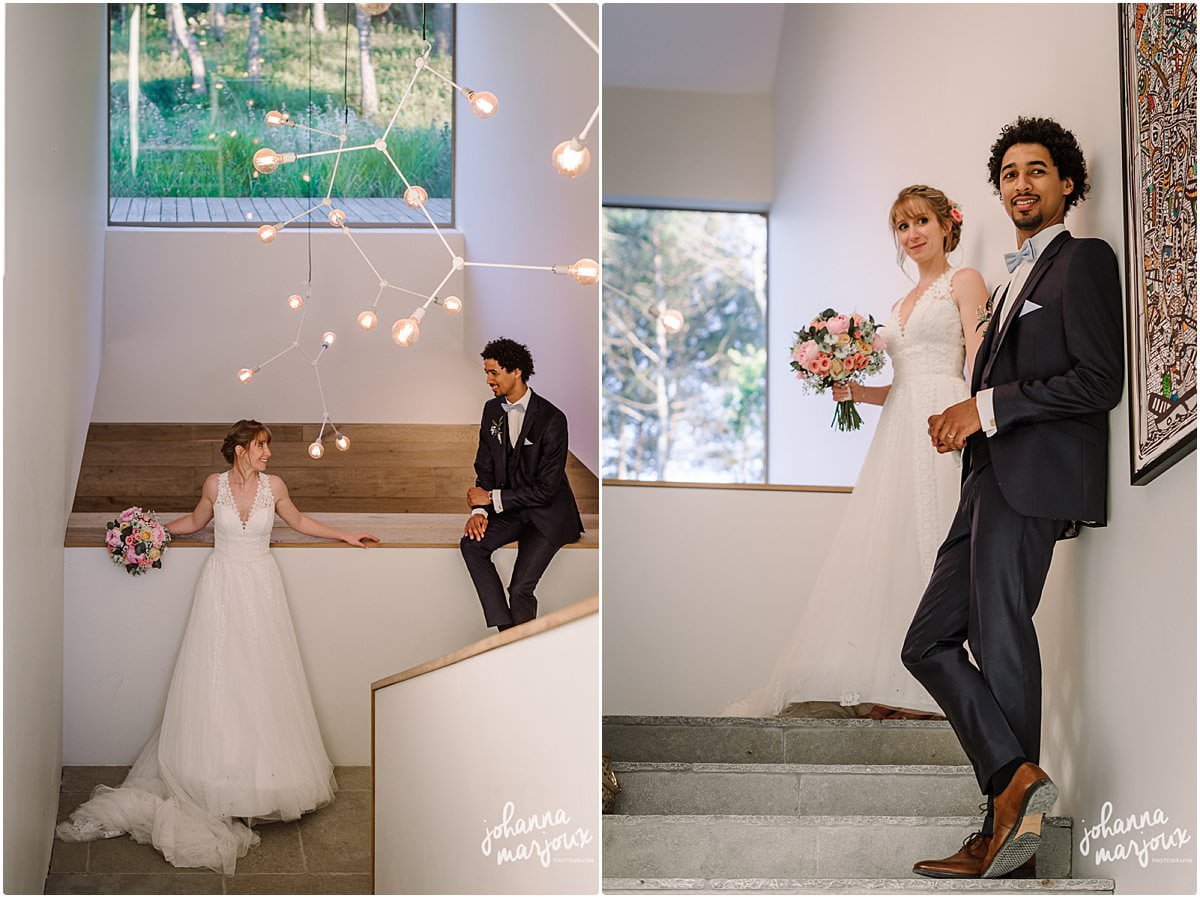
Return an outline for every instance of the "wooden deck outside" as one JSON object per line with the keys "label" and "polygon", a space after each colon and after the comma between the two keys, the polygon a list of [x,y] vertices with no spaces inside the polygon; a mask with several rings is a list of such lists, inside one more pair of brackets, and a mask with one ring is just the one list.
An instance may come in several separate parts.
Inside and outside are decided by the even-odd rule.
{"label": "wooden deck outside", "polygon": [[[109,218],[112,225],[237,225],[248,226],[282,222],[302,213],[321,200],[318,196],[311,204],[304,197],[150,197],[110,197]],[[331,208],[343,209],[351,227],[366,225],[389,226],[429,226],[425,216],[398,198],[333,198]],[[426,205],[437,225],[452,226],[451,198],[430,198]],[[315,226],[329,227],[326,218],[329,210],[318,210],[311,215]],[[300,217],[292,227],[302,227],[308,219]]]}

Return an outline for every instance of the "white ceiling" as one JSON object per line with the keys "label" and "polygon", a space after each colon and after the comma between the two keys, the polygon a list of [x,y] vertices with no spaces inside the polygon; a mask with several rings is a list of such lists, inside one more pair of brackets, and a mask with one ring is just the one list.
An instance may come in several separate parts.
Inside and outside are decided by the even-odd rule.
{"label": "white ceiling", "polygon": [[604,3],[603,8],[603,86],[741,94],[772,94],[783,20],[784,4],[674,4]]}

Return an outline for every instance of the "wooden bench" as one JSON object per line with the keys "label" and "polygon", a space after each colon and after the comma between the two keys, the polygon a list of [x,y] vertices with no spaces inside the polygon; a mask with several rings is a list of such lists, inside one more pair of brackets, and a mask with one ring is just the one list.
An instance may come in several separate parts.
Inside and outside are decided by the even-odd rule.
{"label": "wooden bench", "polygon": [[[396,424],[346,424],[339,427],[352,441],[349,451],[338,452],[327,429],[324,458],[313,461],[306,450],[318,434],[318,424],[267,424],[272,431],[270,471],[283,477],[298,508],[342,529],[376,532],[386,545],[432,547],[456,545],[468,507],[464,495],[474,481],[473,464],[478,438],[478,425]],[[124,508],[137,504],[163,515],[183,514],[194,508],[206,476],[229,468],[219,451],[229,424],[155,424],[93,423],[89,428],[67,536],[67,546],[102,545],[104,524]],[[574,455],[568,455],[567,474],[588,531],[580,545],[595,547],[598,534],[599,481]],[[320,544],[277,523],[273,544],[283,546]],[[179,542],[178,546],[212,544],[211,527]]]}

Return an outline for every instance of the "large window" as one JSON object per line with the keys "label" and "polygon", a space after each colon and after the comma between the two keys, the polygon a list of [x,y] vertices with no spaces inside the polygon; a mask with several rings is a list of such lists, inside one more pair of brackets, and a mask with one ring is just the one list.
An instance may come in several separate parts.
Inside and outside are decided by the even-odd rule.
{"label": "large window", "polygon": [[761,214],[608,207],[606,211],[603,296],[604,374],[603,474],[606,478],[687,482],[762,483],[766,473],[766,271],[767,219]]}
{"label": "large window", "polygon": [[[256,173],[250,160],[260,148],[300,153],[337,149],[337,138],[290,127],[268,128],[264,118],[270,109],[288,113],[293,121],[335,135],[346,133],[348,147],[371,143],[382,135],[414,72],[414,61],[431,43],[430,67],[453,79],[454,15],[449,4],[110,4],[109,9],[110,164],[109,215],[111,224],[253,224],[286,220],[319,202],[328,190],[335,154],[300,159],[268,174]],[[452,224],[453,90],[441,80],[426,73],[417,79],[387,140],[388,151],[410,182],[428,190],[428,210],[438,224]],[[342,154],[332,195],[353,225],[428,225],[423,213],[403,203],[404,185],[383,153],[372,149]]]}

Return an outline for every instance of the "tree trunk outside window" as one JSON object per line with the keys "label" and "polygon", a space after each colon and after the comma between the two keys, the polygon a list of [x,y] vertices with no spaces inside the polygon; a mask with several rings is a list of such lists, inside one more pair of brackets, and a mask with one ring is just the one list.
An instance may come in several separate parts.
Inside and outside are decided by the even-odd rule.
{"label": "tree trunk outside window", "polygon": [[192,33],[188,25],[181,3],[168,3],[168,13],[178,39],[185,49],[187,53],[192,74],[192,89],[199,92],[204,92],[206,77],[205,65],[197,39]]}
{"label": "tree trunk outside window", "polygon": [[314,2],[312,5],[312,20],[314,29],[320,33],[328,32],[328,25],[325,8],[326,4],[323,2]]}
{"label": "tree trunk outside window", "polygon": [[356,23],[358,32],[362,115],[369,116],[376,114],[379,108],[379,101],[373,63],[370,52],[370,39],[371,17],[364,4],[356,4]]}
{"label": "tree trunk outside window", "polygon": [[260,3],[250,4],[249,13],[249,30],[247,42],[247,53],[248,59],[247,70],[248,78],[256,80],[261,79],[262,66],[261,43],[263,7]]}

